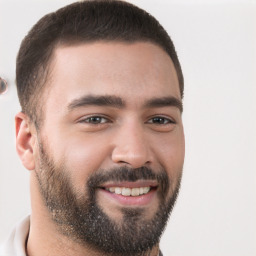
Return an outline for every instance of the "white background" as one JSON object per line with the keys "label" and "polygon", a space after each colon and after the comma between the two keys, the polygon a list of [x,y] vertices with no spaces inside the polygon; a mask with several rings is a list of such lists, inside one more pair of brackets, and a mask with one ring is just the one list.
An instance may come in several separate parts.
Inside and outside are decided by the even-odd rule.
{"label": "white background", "polygon": [[[186,155],[181,193],[161,242],[161,247],[165,256],[251,256],[256,255],[256,105],[256,1],[209,0],[201,1],[186,0],[146,1],[133,0],[133,2],[152,13],[168,31],[176,46],[185,77],[184,120],[186,139]],[[29,193],[29,173],[21,164],[16,154],[15,146],[14,116],[19,109],[15,86],[15,59],[21,40],[36,21],[43,15],[73,1],[69,0],[49,1],[22,1],[0,0],[0,76],[9,81],[9,91],[0,97],[0,242],[6,237],[15,223],[30,212]]]}

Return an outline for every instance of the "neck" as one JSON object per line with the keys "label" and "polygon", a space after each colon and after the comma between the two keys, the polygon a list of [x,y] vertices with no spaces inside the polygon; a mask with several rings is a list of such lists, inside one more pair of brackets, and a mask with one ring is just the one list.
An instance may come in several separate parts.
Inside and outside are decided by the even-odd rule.
{"label": "neck", "polygon": [[[56,225],[51,218],[49,213],[44,204],[37,186],[35,178],[32,173],[31,178],[31,210],[32,210],[30,222],[30,229],[26,248],[28,256],[54,256],[58,255],[65,256],[83,256],[87,255],[94,256],[124,256],[124,254],[109,254],[98,251],[94,249],[89,246],[79,244],[73,240],[59,232]],[[135,256],[158,256],[159,252],[159,246],[157,245],[150,250],[149,251],[137,254],[132,254]]]}

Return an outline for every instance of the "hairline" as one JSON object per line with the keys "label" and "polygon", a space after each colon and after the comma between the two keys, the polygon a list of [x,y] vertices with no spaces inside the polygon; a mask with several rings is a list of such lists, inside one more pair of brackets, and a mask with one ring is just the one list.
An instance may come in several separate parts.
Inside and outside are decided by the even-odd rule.
{"label": "hairline", "polygon": [[[123,44],[130,45],[137,43],[149,43],[158,47],[169,57],[171,61],[174,68],[178,83],[180,96],[183,97],[181,90],[181,87],[176,67],[170,55],[166,49],[160,44],[153,40],[149,38],[140,38],[131,40],[119,39],[90,39],[92,40],[77,38],[71,39],[60,39],[54,43],[51,49],[50,57],[44,64],[46,67],[43,73],[39,76],[37,81],[40,85],[36,92],[37,96],[35,98],[37,101],[37,106],[39,109],[39,114],[36,110],[35,117],[32,121],[35,125],[36,129],[39,130],[43,124],[45,117],[45,111],[43,110],[43,106],[47,99],[46,88],[51,85],[52,74],[55,57],[56,51],[62,47],[68,47],[86,45],[97,43],[105,43],[109,44],[114,43],[119,43]],[[50,86],[48,89],[48,94],[50,91]],[[40,64],[39,68],[43,67]]]}

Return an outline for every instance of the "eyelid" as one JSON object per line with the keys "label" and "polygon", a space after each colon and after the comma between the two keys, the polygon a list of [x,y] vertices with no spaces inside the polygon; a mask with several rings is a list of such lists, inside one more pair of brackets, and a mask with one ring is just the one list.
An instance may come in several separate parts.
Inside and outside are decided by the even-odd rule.
{"label": "eyelid", "polygon": [[154,118],[159,118],[164,119],[168,121],[168,123],[164,124],[157,124],[160,125],[165,125],[172,124],[176,124],[176,122],[173,118],[169,117],[167,117],[164,115],[155,115],[151,117],[150,117],[147,122],[148,123],[153,124],[155,123],[151,122]]}
{"label": "eyelid", "polygon": [[[173,118],[169,116],[158,114],[159,115],[154,115],[149,117],[145,123],[146,123],[158,125],[170,125],[175,124],[177,123],[174,118]],[[93,124],[92,122],[87,122],[87,120],[94,117],[97,118],[101,118],[106,120],[103,122],[97,123],[99,124],[98,125],[103,124],[110,123],[114,121],[108,116],[104,114],[100,114],[94,113],[96,114],[89,114],[79,118],[76,122],[79,123],[83,123],[97,125],[97,124]],[[167,123],[162,123],[164,124],[158,123],[160,124],[154,123],[153,123],[153,119],[156,118],[158,118],[167,120]]]}
{"label": "eyelid", "polygon": [[81,123],[92,124],[94,123],[86,122],[86,120],[87,120],[94,117],[95,118],[101,118],[106,120],[106,122],[101,123],[97,123],[100,124],[98,125],[107,123],[111,122],[111,119],[105,115],[101,114],[93,114],[84,116],[83,117],[78,119],[77,122],[77,123]]}

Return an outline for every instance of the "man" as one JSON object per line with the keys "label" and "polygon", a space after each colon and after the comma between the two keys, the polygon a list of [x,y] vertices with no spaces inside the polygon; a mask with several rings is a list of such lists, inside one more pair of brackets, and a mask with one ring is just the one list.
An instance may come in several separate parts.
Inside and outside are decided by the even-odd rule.
{"label": "man", "polygon": [[162,255],[159,248],[159,241],[178,194],[182,172],[184,156],[184,139],[182,119],[183,76],[173,44],[167,33],[153,17],[144,11],[128,3],[119,1],[86,1],[72,4],[45,16],[35,25],[23,41],[17,59],[17,70],[16,75],[18,94],[22,109],[16,116],[17,151],[25,167],[31,172],[31,215],[18,226],[3,249],[2,255],[56,256],[107,255]]}

